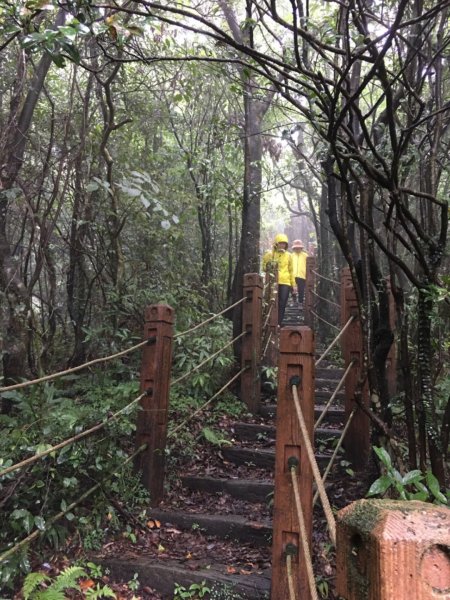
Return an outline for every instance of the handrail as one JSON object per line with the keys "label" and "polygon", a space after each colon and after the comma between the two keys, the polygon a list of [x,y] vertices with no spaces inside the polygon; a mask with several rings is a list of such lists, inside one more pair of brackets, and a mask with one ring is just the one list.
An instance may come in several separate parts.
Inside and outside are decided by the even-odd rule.
{"label": "handrail", "polygon": [[180,424],[172,431],[166,436],[169,438],[173,437],[174,434],[191,420],[195,416],[201,412],[219,395],[226,389],[245,371],[250,367],[244,367],[234,376],[217,392],[205,403]]}
{"label": "handrail", "polygon": [[[342,444],[351,422],[356,411],[357,407],[355,407],[351,413],[344,428],[332,455],[328,464],[322,477],[322,483],[325,484],[326,480],[331,469],[333,465],[338,452]],[[313,507],[317,501],[318,497],[318,489],[314,495],[313,502]]]}
{"label": "handrail", "polygon": [[298,519],[301,538],[301,547],[302,545],[305,560],[307,575],[312,600],[318,600],[318,596],[315,581],[310,547],[309,546],[305,520],[301,504],[300,492],[296,475],[297,470],[295,466],[291,466],[290,471],[291,477],[295,500],[295,502]]}
{"label": "handrail", "polygon": [[263,352],[261,356],[261,358],[265,358],[267,351],[269,345],[272,337],[272,332],[270,332],[266,342],[266,344],[264,348]]}
{"label": "handrail", "polygon": [[204,321],[200,323],[185,331],[177,333],[172,339],[177,339],[190,333],[194,331],[204,325],[214,320],[218,317],[239,305],[246,300],[245,296],[233,304],[224,309],[218,313],[216,313]]}
{"label": "handrail", "polygon": [[352,367],[355,362],[356,361],[352,360],[347,367],[346,371],[344,373],[330,398],[325,406],[323,411],[319,416],[314,426],[314,432],[317,429],[326,415],[333,401],[337,395],[346,379]]}
{"label": "handrail", "polygon": [[171,387],[177,384],[186,379],[194,372],[198,370],[203,366],[222,352],[243,336],[247,335],[248,331],[244,331],[233,339],[220,349],[205,359],[200,363],[191,369],[189,372],[182,375],[178,378],[170,383]]}
{"label": "handrail", "polygon": [[339,327],[333,324],[321,317],[316,312],[311,309],[310,310],[311,314],[312,314],[317,318],[329,326],[333,328],[338,331],[339,331]]}
{"label": "handrail", "polygon": [[[58,513],[46,522],[46,526],[52,525],[70,511],[81,502],[102,486],[103,481],[96,484],[76,500],[69,505],[62,511]],[[0,563],[21,548],[41,535],[45,531],[47,527],[42,530],[38,529],[33,532],[14,546],[0,555]],[[124,461],[120,468],[122,468],[132,460],[145,449],[146,444],[143,444],[130,456]],[[106,477],[104,481],[108,480],[114,473],[112,473]]]}
{"label": "handrail", "polygon": [[319,277],[332,283],[336,285],[341,285],[340,281],[334,280],[325,276],[321,274],[317,271],[313,269],[310,271]]}
{"label": "handrail", "polygon": [[331,540],[334,546],[336,543],[336,523],[326,491],[322,481],[312,445],[307,430],[299,399],[297,385],[292,383],[292,391],[294,403],[298,418],[303,441],[316,483],[317,486],[328,525]]}
{"label": "handrail", "polygon": [[102,422],[59,443],[29,458],[8,467],[0,471],[0,478],[9,473],[29,465],[45,457],[50,454],[86,437],[105,427],[109,423],[117,418],[120,414],[141,400],[146,395],[143,393],[121,409]]}
{"label": "handrail", "polygon": [[338,308],[340,308],[340,305],[333,301],[318,294],[313,290],[311,290],[311,293],[316,296],[316,297],[333,305],[337,307]]}
{"label": "handrail", "polygon": [[55,373],[32,380],[26,381],[8,386],[4,387],[0,387],[0,394],[9,391],[45,382],[73,373],[96,364],[109,361],[132,352],[144,346],[155,342],[156,338],[152,337],[133,346],[132,347],[109,356],[98,358],[74,367]]}
{"label": "handrail", "polygon": [[346,330],[350,324],[355,319],[355,315],[352,315],[336,337],[335,338],[315,363],[316,367],[319,365],[322,360],[326,357],[329,352],[334,346]]}
{"label": "handrail", "polygon": [[289,553],[286,556],[286,568],[288,585],[289,599],[290,600],[297,600],[294,584],[292,569],[292,557]]}

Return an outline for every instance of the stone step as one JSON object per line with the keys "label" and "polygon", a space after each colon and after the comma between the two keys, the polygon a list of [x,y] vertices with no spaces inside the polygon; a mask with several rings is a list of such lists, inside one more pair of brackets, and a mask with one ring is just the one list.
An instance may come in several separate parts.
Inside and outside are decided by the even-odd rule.
{"label": "stone step", "polygon": [[[231,430],[236,438],[240,440],[251,441],[256,441],[275,440],[276,436],[276,430],[274,426],[250,423],[243,423],[239,422],[233,424]],[[339,437],[341,434],[341,430],[337,429],[319,428],[315,431],[315,439],[326,439],[332,437]]]}
{"label": "stone step", "polygon": [[[274,449],[264,449],[244,448],[234,446],[221,449],[224,459],[237,465],[253,465],[257,468],[263,468],[273,471],[275,466],[275,453]],[[330,456],[316,453],[316,459],[320,468],[325,468],[329,461]]]}
{"label": "stone step", "polygon": [[273,491],[273,482],[255,480],[233,479],[217,479],[212,477],[190,476],[182,477],[182,485],[190,489],[212,494],[217,493],[226,493],[235,498],[243,499],[249,502],[256,503],[263,503],[268,501],[268,498]]}
{"label": "stone step", "polygon": [[[194,570],[190,565],[189,561],[181,561],[154,559],[145,557],[115,558],[93,557],[95,563],[109,569],[115,581],[125,583],[132,580],[136,574],[141,586],[154,589],[163,596],[164,600],[174,600],[175,583],[188,589],[190,585],[204,582],[211,589],[215,589],[217,595],[222,590],[220,597],[227,598],[226,591],[233,590],[237,597],[247,600],[268,600],[270,593],[270,569],[262,569],[261,573],[243,574],[238,573],[232,574],[227,573],[227,565],[211,565],[206,563],[199,568]],[[235,553],[239,554],[238,546]]]}
{"label": "stone step", "polygon": [[244,516],[232,514],[215,515],[200,513],[189,513],[163,510],[156,508],[151,508],[146,511],[150,519],[161,521],[162,526],[173,526],[181,530],[190,531],[194,528],[199,529],[205,534],[228,540],[237,540],[242,543],[248,543],[259,546],[269,546],[272,532],[272,525],[270,521],[251,521]]}
{"label": "stone step", "polygon": [[346,369],[334,367],[327,368],[320,366],[315,369],[315,375],[316,379],[325,380],[331,380],[337,383],[342,377]]}
{"label": "stone step", "polygon": [[[344,409],[339,407],[331,407],[328,411],[326,417],[326,422],[333,423],[344,423],[345,414]],[[259,413],[263,418],[276,418],[276,409],[277,405],[275,404],[267,404],[261,405]],[[317,419],[323,411],[325,407],[322,405],[315,405],[315,419]]]}

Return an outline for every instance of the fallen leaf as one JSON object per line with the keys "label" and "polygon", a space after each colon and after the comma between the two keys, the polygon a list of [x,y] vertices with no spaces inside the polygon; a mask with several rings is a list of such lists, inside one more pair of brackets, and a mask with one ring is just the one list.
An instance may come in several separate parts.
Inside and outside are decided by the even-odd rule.
{"label": "fallen leaf", "polygon": [[81,580],[79,583],[81,590],[84,590],[92,588],[95,584],[93,580],[91,579],[84,579],[86,580]]}
{"label": "fallen leaf", "polygon": [[146,524],[148,528],[152,529],[155,528],[160,528],[161,524],[159,520],[157,520],[149,519]]}
{"label": "fallen leaf", "polygon": [[252,571],[244,569],[240,569],[240,573],[243,575],[251,575],[252,573]]}
{"label": "fallen leaf", "polygon": [[237,572],[236,568],[235,568],[231,566],[227,566],[226,570],[228,574],[233,574]]}

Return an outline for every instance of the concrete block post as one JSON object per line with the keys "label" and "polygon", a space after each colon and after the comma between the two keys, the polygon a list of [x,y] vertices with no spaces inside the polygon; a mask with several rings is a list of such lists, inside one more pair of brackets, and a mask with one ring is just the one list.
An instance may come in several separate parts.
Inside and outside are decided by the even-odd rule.
{"label": "concrete block post", "polygon": [[[357,406],[354,400],[358,382],[360,378],[363,365],[363,343],[362,332],[356,295],[349,269],[344,267],[341,272],[341,328],[345,325],[352,315],[354,319],[341,338],[341,346],[346,369],[353,360],[353,365],[346,379],[345,386],[345,416],[347,421],[353,409]],[[370,451],[370,421],[365,412],[358,408],[347,432],[344,444],[347,458],[357,470],[366,466]],[[362,394],[362,402],[366,407],[370,403],[367,382],[363,385]]]}
{"label": "concrete block post", "polygon": [[162,500],[163,494],[165,470],[165,453],[167,433],[169,395],[172,360],[172,354],[174,311],[170,306],[160,304],[147,307],[145,314],[144,339],[149,340],[149,344],[143,347],[142,362],[140,377],[140,391],[145,394],[141,401],[141,409],[138,414],[137,422],[136,447],[147,444],[147,448],[136,458],[135,467],[141,474],[143,484],[150,494],[150,501],[152,506],[156,506]]}
{"label": "concrete block post", "polygon": [[249,412],[255,414],[259,413],[261,392],[260,372],[261,368],[261,345],[262,323],[262,299],[263,281],[261,276],[256,273],[244,274],[243,290],[243,294],[245,298],[242,308],[242,321],[243,331],[247,334],[242,339],[241,366],[248,369],[241,374],[241,398],[247,405]]}
{"label": "concrete block post", "polygon": [[450,600],[450,512],[447,508],[416,501],[370,500],[358,500],[340,511],[337,516],[337,595],[344,600]]}
{"label": "concrete block post", "polygon": [[299,381],[298,390],[300,403],[310,439],[313,440],[314,414],[314,343],[312,331],[307,327],[286,327],[281,330],[276,428],[275,488],[274,501],[272,563],[272,581],[271,600],[284,600],[289,599],[286,563],[287,552],[292,554],[292,571],[298,599],[307,600],[311,598],[308,584],[297,512],[290,469],[291,464],[296,464],[296,473],[307,531],[308,542],[311,546],[312,530],[312,469],[302,443],[302,436],[292,394],[292,378],[296,377]]}

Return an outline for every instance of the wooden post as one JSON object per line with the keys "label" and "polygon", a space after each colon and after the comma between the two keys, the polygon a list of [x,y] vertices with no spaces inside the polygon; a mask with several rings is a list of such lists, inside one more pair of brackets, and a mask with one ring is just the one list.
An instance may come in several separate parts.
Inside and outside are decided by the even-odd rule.
{"label": "wooden post", "polygon": [[337,516],[337,595],[346,600],[448,600],[450,596],[450,512],[448,508],[416,501],[370,500],[358,500],[340,511]]}
{"label": "wooden post", "polygon": [[242,339],[242,345],[241,364],[242,368],[249,367],[241,374],[241,398],[247,405],[249,412],[256,415],[259,411],[260,405],[261,386],[260,379],[261,357],[262,300],[262,290],[263,288],[262,277],[256,273],[244,274],[243,290],[243,294],[246,299],[243,303],[242,318],[243,332],[248,333]]}
{"label": "wooden post", "polygon": [[146,393],[141,402],[141,409],[138,414],[137,426],[136,447],[146,443],[148,447],[137,457],[135,466],[141,473],[143,485],[150,493],[150,501],[152,506],[158,505],[163,496],[163,492],[165,469],[165,452],[167,432],[168,409],[172,355],[174,312],[170,306],[161,304],[147,306],[145,314],[144,339],[149,340],[149,344],[143,349],[140,383],[141,393]]}
{"label": "wooden post", "polygon": [[273,367],[278,365],[278,295],[277,272],[266,272],[265,276],[266,294],[266,300],[268,304],[272,303],[272,307],[268,327],[268,336],[270,336],[270,341],[263,361],[265,365]]}
{"label": "wooden post", "polygon": [[312,529],[312,471],[306,452],[303,447],[301,432],[292,394],[292,378],[299,378],[298,390],[300,403],[310,438],[313,439],[314,416],[314,343],[312,330],[307,327],[286,327],[281,330],[276,427],[275,490],[274,499],[271,600],[285,600],[289,597],[286,564],[286,553],[292,553],[292,570],[298,599],[307,600],[311,598],[306,573],[306,569],[301,542],[299,525],[289,465],[297,463],[297,480],[299,485],[302,507],[306,525],[308,542],[311,549]]}
{"label": "wooden post", "polygon": [[305,287],[304,310],[304,316],[305,322],[308,326],[313,327],[314,319],[311,310],[313,310],[315,305],[315,300],[314,296],[312,292],[315,291],[315,283],[316,277],[313,271],[316,270],[316,259],[313,255],[306,258],[306,278]]}
{"label": "wooden post", "polygon": [[[341,338],[341,346],[346,368],[353,360],[354,363],[345,381],[345,416],[347,421],[356,405],[354,399],[363,364],[363,347],[362,332],[356,295],[353,285],[349,267],[341,270],[341,328],[347,323],[351,315],[355,317]],[[347,432],[344,445],[348,459],[356,469],[361,469],[366,465],[370,450],[370,419],[361,409],[357,409]],[[369,403],[368,385],[366,381],[362,390],[362,401],[366,407]]]}

